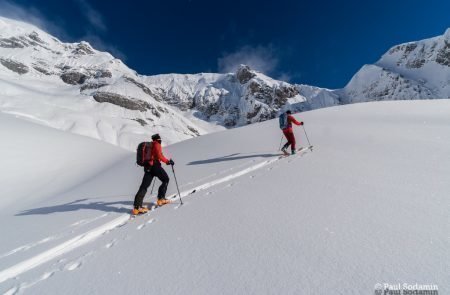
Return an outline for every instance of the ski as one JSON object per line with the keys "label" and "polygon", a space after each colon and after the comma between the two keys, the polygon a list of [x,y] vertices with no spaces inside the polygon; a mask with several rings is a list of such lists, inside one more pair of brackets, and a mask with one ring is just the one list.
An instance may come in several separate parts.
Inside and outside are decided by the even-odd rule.
{"label": "ski", "polygon": [[158,205],[156,202],[152,202],[147,205],[148,211],[144,213],[140,213],[136,215],[130,214],[130,220],[135,218],[139,216],[146,216],[150,215],[150,213],[158,208],[163,207],[165,205],[169,204],[173,204],[173,201],[168,201],[170,202],[162,205]]}
{"label": "ski", "polygon": [[[174,200],[178,198],[179,198],[177,194],[175,194],[170,197],[169,198],[170,200]],[[196,193],[197,190],[195,189],[193,190],[186,195],[187,196],[191,195],[195,193]]]}
{"label": "ski", "polygon": [[[312,151],[313,146],[309,146],[307,147],[301,147],[296,150],[296,153],[300,153],[305,151],[310,150]],[[284,153],[280,156],[287,156],[296,155],[294,154],[289,153],[286,151],[281,151]]]}

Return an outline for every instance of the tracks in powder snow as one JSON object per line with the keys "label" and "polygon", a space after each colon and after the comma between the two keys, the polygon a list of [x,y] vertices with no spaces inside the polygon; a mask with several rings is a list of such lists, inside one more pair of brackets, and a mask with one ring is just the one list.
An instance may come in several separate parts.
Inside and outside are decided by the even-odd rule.
{"label": "tracks in powder snow", "polygon": [[[47,250],[8,268],[0,271],[0,283],[4,282],[60,256],[86,244],[107,233],[128,223],[131,219],[129,214],[123,214],[118,217],[106,223]],[[198,192],[229,181],[274,163],[280,160],[287,159],[290,163],[297,157],[302,155],[311,150],[307,149],[292,157],[276,156],[274,158],[264,161],[223,177],[180,192],[182,198],[186,197],[193,194],[197,194]],[[140,230],[148,225],[156,221],[152,218],[139,225],[136,230]],[[27,246],[22,246],[1,256],[8,256],[27,248]],[[65,267],[68,271],[79,267],[79,261]],[[52,276],[50,273],[45,273],[36,283]],[[112,247],[117,241],[113,240],[104,247],[108,248]],[[31,248],[35,244],[42,244],[44,240],[30,244]],[[10,290],[14,294],[18,291],[17,286]],[[86,221],[81,220],[74,225],[82,224]],[[179,200],[178,195],[171,200]],[[180,206],[178,203],[174,209],[178,209]],[[149,215],[152,211],[144,215]],[[141,217],[136,218],[138,221]]]}

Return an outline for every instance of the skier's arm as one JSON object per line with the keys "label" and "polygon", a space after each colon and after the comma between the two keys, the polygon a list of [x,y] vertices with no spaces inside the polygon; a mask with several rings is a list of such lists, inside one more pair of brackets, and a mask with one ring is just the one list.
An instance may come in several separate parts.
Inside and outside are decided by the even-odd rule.
{"label": "skier's arm", "polygon": [[289,118],[290,122],[295,124],[296,125],[302,125],[303,122],[298,122],[293,116],[289,116]]}
{"label": "skier's arm", "polygon": [[158,159],[166,164],[170,163],[169,162],[169,160],[163,155],[161,145],[159,145],[156,150]]}

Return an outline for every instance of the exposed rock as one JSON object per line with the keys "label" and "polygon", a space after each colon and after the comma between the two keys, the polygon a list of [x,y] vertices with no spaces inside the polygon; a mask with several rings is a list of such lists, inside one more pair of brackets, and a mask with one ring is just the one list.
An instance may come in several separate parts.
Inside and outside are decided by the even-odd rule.
{"label": "exposed rock", "polygon": [[39,38],[39,34],[37,32],[33,31],[32,33],[28,35],[28,37],[38,43],[43,44],[47,44],[47,43],[43,41],[43,40]]}
{"label": "exposed rock", "polygon": [[194,127],[187,125],[187,128],[193,133],[197,136],[200,136],[200,134]]}
{"label": "exposed rock", "polygon": [[252,81],[249,85],[248,87],[250,91],[250,94],[253,95],[262,91],[262,87],[261,86],[258,82],[254,81]]}
{"label": "exposed rock", "polygon": [[226,115],[225,113],[223,114],[227,116],[226,117],[224,120],[224,125],[229,128],[231,127],[235,127],[238,123],[240,116],[240,111],[238,107],[236,106],[230,106],[226,111]]}
{"label": "exposed rock", "polygon": [[284,86],[284,85],[280,87],[275,89],[275,98],[273,101],[274,106],[278,108],[282,107],[286,103],[289,98],[292,98],[299,94],[299,92],[297,88],[293,86]]}
{"label": "exposed rock", "polygon": [[404,45],[404,55],[408,55],[408,54],[416,49],[418,45],[415,43],[411,43]]}
{"label": "exposed rock", "polygon": [[220,104],[210,103],[212,104],[207,104],[203,107],[199,108],[199,110],[203,112],[206,115],[207,119],[210,119],[211,116],[218,114],[220,106],[218,105]]}
{"label": "exposed rock", "polygon": [[16,37],[12,37],[10,38],[0,38],[0,47],[7,48],[23,48],[27,46],[27,44],[24,44],[23,41],[22,41]]}
{"label": "exposed rock", "polygon": [[68,73],[63,73],[60,77],[65,83],[73,85],[82,84],[85,82],[88,77],[88,76],[82,73],[76,72],[66,72]]}
{"label": "exposed rock", "polygon": [[246,122],[251,123],[251,120],[250,119],[254,118],[259,112],[261,109],[261,105],[257,105],[252,112],[248,112],[246,118],[247,116],[248,121]]}
{"label": "exposed rock", "polygon": [[401,50],[401,46],[400,45],[396,45],[398,46],[395,46],[390,49],[388,53],[392,55],[393,54]]}
{"label": "exposed rock", "polygon": [[406,65],[407,68],[420,68],[425,64],[426,60],[423,58],[418,58],[408,62]]}
{"label": "exposed rock", "polygon": [[151,110],[152,114],[159,118],[161,117],[161,115],[155,107],[151,105],[149,109]]}
{"label": "exposed rock", "polygon": [[7,48],[23,48],[31,46],[38,46],[49,50],[51,50],[47,47],[43,45],[48,44],[41,39],[40,40],[38,33],[34,32],[32,32],[32,33],[28,35],[16,36],[8,38],[0,38],[0,47]]}
{"label": "exposed rock", "polygon": [[89,44],[83,41],[79,43],[78,43],[76,47],[72,52],[73,53],[79,55],[88,55],[93,54],[95,53],[92,48]]}
{"label": "exposed rock", "polygon": [[96,101],[102,103],[106,102],[131,110],[137,110],[143,112],[147,111],[148,109],[152,109],[152,106],[148,103],[144,101],[136,99],[123,96],[118,94],[106,92],[98,92],[93,95],[93,97]]}
{"label": "exposed rock", "polygon": [[150,96],[152,96],[155,100],[160,101],[162,100],[161,97],[160,97],[151,91],[148,87],[132,78],[127,76],[125,76],[124,79],[125,81],[133,84],[140,88],[145,93]]}
{"label": "exposed rock", "polygon": [[64,71],[66,71],[72,68],[72,67],[62,63],[60,64],[55,65],[55,67]]}
{"label": "exposed rock", "polygon": [[44,68],[41,67],[37,65],[33,65],[33,68],[37,71],[43,74],[47,75],[51,75],[51,72],[50,72]]}
{"label": "exposed rock", "polygon": [[256,74],[251,71],[250,67],[245,65],[241,65],[238,69],[236,73],[236,76],[240,83],[243,84],[247,83],[249,80],[256,76]]}
{"label": "exposed rock", "polygon": [[109,70],[105,70],[101,69],[103,70],[97,70],[96,75],[94,75],[98,78],[112,78],[112,74]]}
{"label": "exposed rock", "polygon": [[145,126],[149,124],[144,120],[139,118],[135,118],[137,119],[131,119],[137,122],[142,126],[144,127]]}
{"label": "exposed rock", "polygon": [[82,85],[80,89],[80,91],[82,91],[92,89],[98,89],[107,85],[109,85],[106,83],[87,83],[83,85]]}
{"label": "exposed rock", "polygon": [[160,106],[155,107],[157,108],[157,110],[163,113],[168,113],[169,112],[167,108],[164,108]]}
{"label": "exposed rock", "polygon": [[158,89],[159,93],[154,96],[152,96],[156,99],[155,97],[160,97],[160,100],[162,100],[166,103],[172,106],[176,107],[182,111],[186,111],[191,108],[195,103],[195,98],[193,97],[182,89],[178,89],[177,93],[171,89],[169,91],[165,91],[165,90],[160,88]]}
{"label": "exposed rock", "polygon": [[250,93],[255,99],[268,105],[272,105],[275,97],[274,90],[273,88],[265,84],[261,84],[256,82],[257,81],[252,81],[249,86]]}
{"label": "exposed rock", "polygon": [[438,52],[436,59],[436,62],[442,65],[449,66],[450,66],[450,43],[446,40],[444,40],[445,44]]}
{"label": "exposed rock", "polygon": [[6,59],[0,58],[0,63],[7,68],[12,71],[17,73],[21,75],[29,72],[29,67],[21,63],[10,59]]}

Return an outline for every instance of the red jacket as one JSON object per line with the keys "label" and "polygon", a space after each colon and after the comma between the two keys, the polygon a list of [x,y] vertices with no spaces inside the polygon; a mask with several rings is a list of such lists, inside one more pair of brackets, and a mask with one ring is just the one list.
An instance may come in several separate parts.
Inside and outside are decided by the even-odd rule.
{"label": "red jacket", "polygon": [[301,123],[296,120],[292,115],[288,115],[287,120],[287,127],[282,131],[292,131],[292,123],[296,125],[301,125]]}
{"label": "red jacket", "polygon": [[163,162],[167,164],[168,164],[169,160],[163,155],[162,150],[161,144],[157,141],[153,141],[152,144],[151,157],[150,161],[150,165],[153,165],[155,161],[159,162]]}

